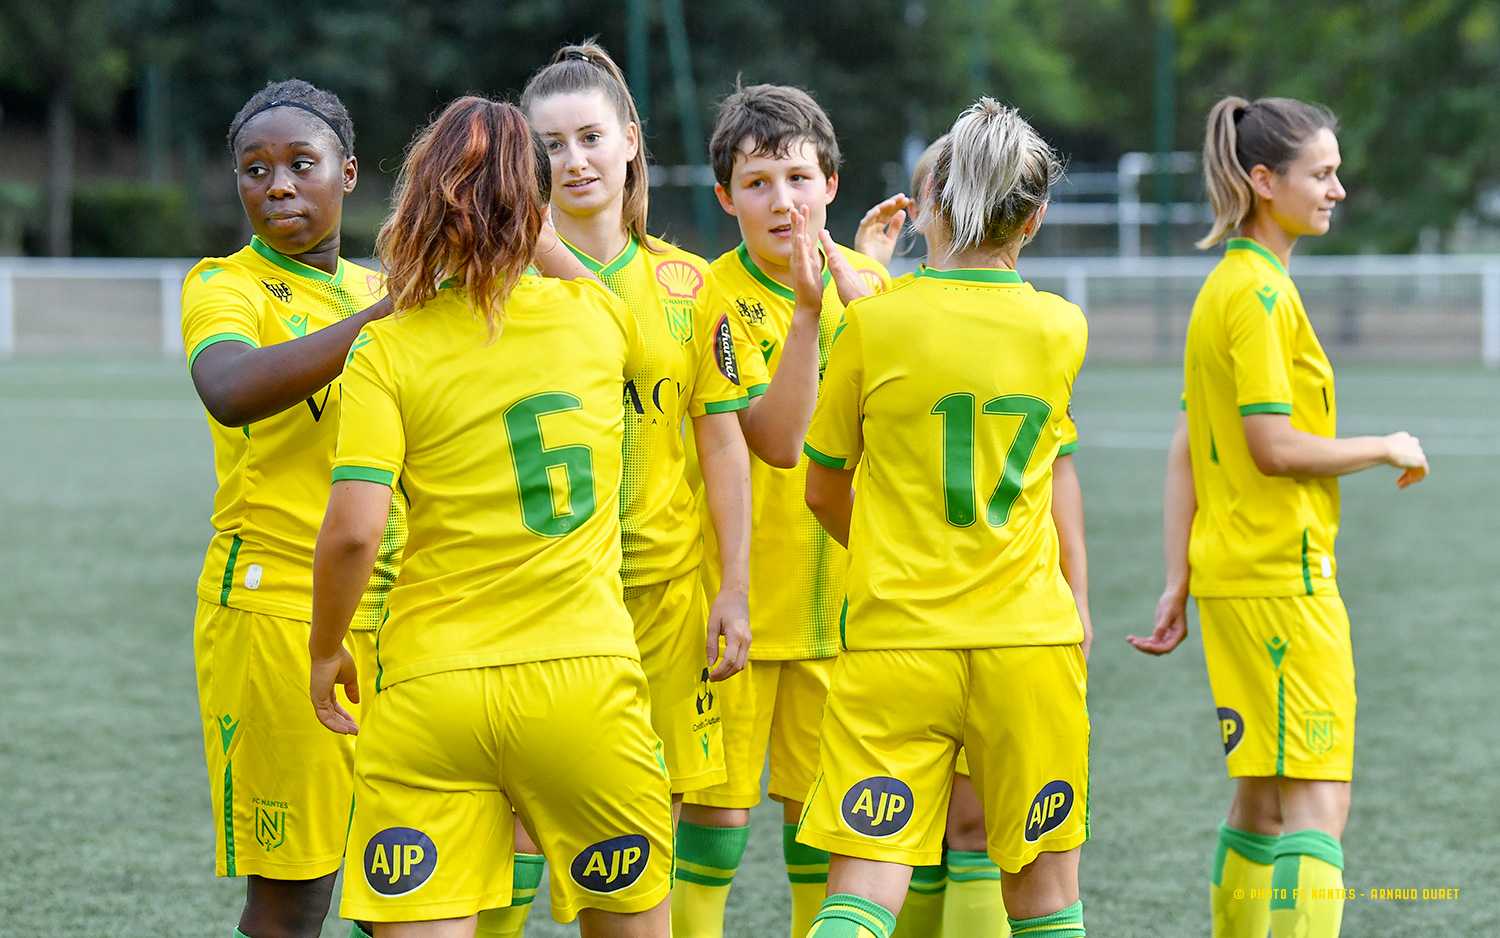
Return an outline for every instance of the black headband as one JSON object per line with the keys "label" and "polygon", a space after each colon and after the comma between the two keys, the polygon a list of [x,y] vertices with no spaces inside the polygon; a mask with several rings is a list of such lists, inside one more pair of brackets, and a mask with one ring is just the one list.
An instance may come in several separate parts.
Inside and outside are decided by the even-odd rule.
{"label": "black headband", "polygon": [[339,127],[327,116],[312,106],[296,101],[277,99],[263,105],[245,117],[236,130],[234,138],[231,142],[231,147],[236,142],[239,134],[245,125],[254,117],[265,111],[279,107],[294,107],[311,114],[325,123],[333,132],[341,144],[342,150],[345,154],[352,155],[352,148]]}

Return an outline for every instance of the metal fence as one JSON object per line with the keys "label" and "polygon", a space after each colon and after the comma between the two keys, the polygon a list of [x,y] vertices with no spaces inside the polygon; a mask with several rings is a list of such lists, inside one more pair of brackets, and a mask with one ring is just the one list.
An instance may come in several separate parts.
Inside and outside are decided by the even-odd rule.
{"label": "metal fence", "polygon": [[[1332,357],[1384,361],[1480,362],[1500,368],[1500,255],[1298,256],[1291,268],[1317,333]],[[180,292],[182,280],[195,261],[183,259],[57,259],[0,257],[0,357],[30,354],[180,354]],[[1039,288],[1063,295],[1084,308],[1090,323],[1090,359],[1097,361],[1169,361],[1179,358],[1193,298],[1215,261],[1211,256],[1161,258],[1023,257],[1019,272]],[[909,269],[915,261],[899,257],[892,270]]]}

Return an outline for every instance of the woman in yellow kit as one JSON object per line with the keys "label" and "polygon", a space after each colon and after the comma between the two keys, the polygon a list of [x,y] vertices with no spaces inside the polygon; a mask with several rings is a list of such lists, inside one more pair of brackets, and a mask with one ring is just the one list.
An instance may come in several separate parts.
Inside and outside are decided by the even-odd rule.
{"label": "woman in yellow kit", "polygon": [[413,143],[402,171],[395,206],[378,241],[396,314],[363,330],[350,351],[332,490],[315,557],[310,693],[320,720],[337,733],[358,730],[335,696],[336,685],[354,686],[357,667],[340,643],[379,540],[380,521],[394,497],[409,505],[410,539],[379,635],[375,701],[367,706],[357,753],[342,913],[371,923],[376,937],[473,935],[477,913],[512,901],[513,813],[536,833],[553,866],[552,911],[561,922],[578,917],[584,936],[664,936],[668,933],[668,892],[672,859],[669,788],[629,617],[619,591],[621,396],[644,356],[640,335],[624,305],[596,283],[545,280],[528,273],[547,211],[545,159],[517,107],[472,97],[455,102]]}
{"label": "woman in yellow kit", "polygon": [[1168,457],[1164,525],[1167,579],[1151,637],[1129,639],[1142,652],[1167,654],[1185,638],[1187,594],[1197,599],[1208,671],[1235,793],[1220,829],[1211,878],[1213,935],[1227,938],[1331,938],[1339,932],[1343,906],[1341,837],[1350,804],[1356,702],[1349,622],[1337,588],[1334,544],[1339,522],[1338,477],[1384,463],[1403,469],[1402,488],[1426,475],[1427,461],[1417,440],[1407,434],[1337,439],[1334,377],[1287,270],[1297,238],[1327,232],[1334,206],[1344,198],[1335,117],[1322,107],[1284,98],[1220,100],[1208,117],[1203,163],[1215,219],[1202,248],[1229,237],[1225,253],[1197,297],[1189,324],[1184,365],[1183,407]]}
{"label": "woman in yellow kit", "polygon": [[[986,832],[982,808],[974,790],[965,751],[959,750],[944,837],[945,850],[940,864],[915,868],[892,938],[930,938],[982,935],[1002,938],[1009,933],[1002,893],[1001,871],[986,853]],[[1080,441],[1070,412],[1063,424],[1063,437],[1053,466],[1052,517],[1058,533],[1060,567],[1073,595],[1085,633],[1082,645],[1086,662],[1093,635],[1088,603],[1087,557],[1082,494],[1073,458]],[[924,150],[912,170],[911,190],[916,196],[895,195],[869,210],[861,224],[856,249],[888,265],[907,213],[920,226],[934,163],[950,139],[945,133]],[[893,287],[903,286],[920,275],[916,271],[893,279]],[[941,267],[941,259],[929,251],[927,263]]]}
{"label": "woman in yellow kit", "polygon": [[[182,327],[192,381],[210,416],[218,484],[212,521],[215,530],[198,584],[194,647],[216,835],[217,875],[246,877],[246,900],[236,933],[249,938],[306,938],[320,933],[342,857],[349,810],[353,744],[328,735],[312,718],[302,694],[311,606],[313,546],[326,501],[339,420],[340,372],[358,330],[389,310],[379,274],[339,258],[342,201],[358,180],[352,121],[336,95],[295,79],[268,85],[247,102],[230,124],[228,138],[239,194],[254,236],[248,246],[228,257],[203,259],[183,284]],[[404,538],[403,506],[394,504],[384,521],[374,576],[366,575],[347,645],[360,660],[373,661],[374,631]]]}
{"label": "woman in yellow kit", "polygon": [[[1080,848],[1087,838],[1088,740],[1082,622],[1059,565],[1058,535],[1051,517],[1052,473],[1074,380],[1083,360],[1088,330],[1078,307],[1027,286],[1014,271],[1019,249],[1040,224],[1051,186],[1061,172],[1052,150],[1017,113],[986,98],[961,115],[936,163],[922,222],[939,263],[900,288],[850,304],[835,341],[808,439],[807,503],[834,538],[850,546],[848,597],[840,654],[822,724],[819,774],[808,797],[797,839],[832,854],[827,897],[808,935],[824,938],[889,938],[913,870],[939,860],[958,748],[965,747],[987,826],[988,854],[999,866],[1014,935],[1084,936],[1077,878]],[[798,288],[815,289],[815,265],[803,265]],[[892,700],[922,700],[921,708],[891,708]],[[861,466],[858,496],[850,487]]]}

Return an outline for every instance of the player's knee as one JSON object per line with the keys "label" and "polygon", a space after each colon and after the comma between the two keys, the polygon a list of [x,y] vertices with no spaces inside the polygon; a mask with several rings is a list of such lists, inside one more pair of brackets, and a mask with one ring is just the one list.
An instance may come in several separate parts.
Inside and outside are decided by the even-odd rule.
{"label": "player's knee", "polygon": [[335,874],[313,880],[274,880],[256,876],[247,877],[246,902],[239,929],[248,938],[318,938],[330,906],[335,880]]}

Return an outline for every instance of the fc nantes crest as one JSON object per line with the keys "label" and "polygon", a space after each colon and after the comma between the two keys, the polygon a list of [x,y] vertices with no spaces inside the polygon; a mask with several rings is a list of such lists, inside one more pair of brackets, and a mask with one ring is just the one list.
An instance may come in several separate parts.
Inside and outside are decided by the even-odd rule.
{"label": "fc nantes crest", "polygon": [[667,319],[670,333],[680,344],[687,344],[693,337],[693,315],[695,301],[704,284],[703,275],[690,264],[682,261],[668,261],[658,266],[656,272],[657,280],[667,295],[662,302]]}
{"label": "fc nantes crest", "polygon": [[284,843],[286,835],[286,808],[268,804],[255,804],[255,821],[256,837],[260,844],[268,850],[273,850]]}

